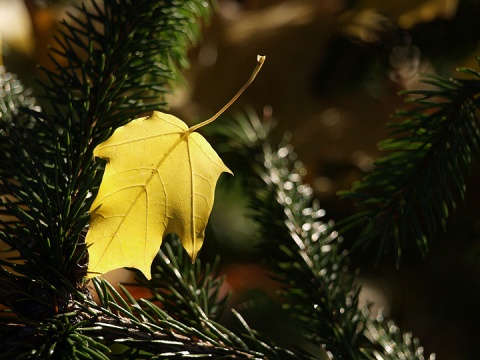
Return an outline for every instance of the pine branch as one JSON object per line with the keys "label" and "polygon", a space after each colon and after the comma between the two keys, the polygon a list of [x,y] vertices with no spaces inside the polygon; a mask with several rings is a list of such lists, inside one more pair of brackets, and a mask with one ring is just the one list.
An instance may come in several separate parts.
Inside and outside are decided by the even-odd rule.
{"label": "pine branch", "polygon": [[[372,321],[367,310],[358,309],[358,294],[360,290],[348,268],[348,252],[341,247],[341,239],[333,228],[333,222],[321,220],[326,215],[312,196],[313,190],[302,182],[303,167],[296,159],[292,146],[286,143],[274,150],[265,140],[271,124],[260,122],[256,116],[239,118],[233,127],[229,121],[228,127],[216,124],[217,134],[232,147],[231,152],[247,153],[251,166],[245,187],[251,203],[252,215],[259,225],[266,255],[266,261],[272,273],[272,277],[282,285],[282,293],[286,300],[285,308],[304,326],[303,336],[324,356],[347,359],[379,358],[384,359],[423,359],[422,349],[410,335],[402,335],[393,323],[384,321],[381,317]],[[231,167],[236,170],[232,162]]]}
{"label": "pine branch", "polygon": [[29,127],[33,126],[32,119],[17,119],[21,113],[20,108],[36,109],[39,110],[34,97],[32,97],[32,91],[24,87],[22,83],[15,74],[7,72],[5,66],[0,66],[0,136],[8,136],[9,129],[13,126]]}
{"label": "pine branch", "polygon": [[88,321],[81,321],[76,311],[74,312],[59,314],[54,316],[47,321],[39,321],[23,318],[16,318],[14,323],[12,316],[7,311],[3,311],[0,315],[0,320],[3,324],[0,328],[0,352],[2,355],[2,359],[28,359],[32,358],[41,359],[77,359],[84,358],[109,359],[101,353],[109,350],[102,344],[93,340],[79,331]]}
{"label": "pine branch", "polygon": [[[397,325],[392,321],[386,321],[380,313],[376,319],[367,321],[365,325],[365,334],[372,343],[373,348],[363,348],[359,350],[366,359],[373,360],[384,360],[407,359],[423,360],[426,359],[423,348],[420,344],[418,338],[414,338],[410,332],[402,333]],[[428,358],[430,360],[435,360],[435,354],[431,354]],[[366,316],[370,315],[367,312]]]}
{"label": "pine branch", "polygon": [[0,163],[0,175],[3,177],[10,177],[11,175],[8,170],[14,165],[15,161],[10,155],[11,143],[8,139],[13,127],[28,128],[32,128],[35,123],[34,119],[20,109],[40,110],[35,98],[32,95],[32,91],[24,87],[16,75],[8,72],[4,66],[0,66],[0,149],[2,153],[2,160]]}
{"label": "pine branch", "polygon": [[203,354],[207,357],[215,356],[229,358],[252,358],[249,354],[220,344],[216,341],[170,317],[165,311],[155,304],[145,299],[135,300],[124,287],[120,286],[122,294],[116,291],[114,287],[104,280],[95,279],[94,284],[100,300],[100,306],[93,303],[81,304],[85,311],[84,316],[91,319],[93,326],[85,330],[94,338],[106,340],[108,344],[117,343],[129,347],[136,359],[137,351],[148,352],[150,356],[154,355],[160,358],[178,359],[190,356],[194,354],[199,355]]}
{"label": "pine branch", "polygon": [[[159,358],[178,359],[194,357],[234,358],[277,359],[299,359],[298,355],[288,350],[277,347],[261,337],[247,325],[238,313],[234,313],[242,328],[242,334],[234,333],[212,319],[208,314],[212,314],[222,302],[208,301],[202,302],[199,297],[213,296],[207,293],[207,288],[194,288],[201,284],[208,283],[212,285],[209,289],[218,289],[223,280],[216,277],[212,278],[209,270],[212,266],[191,265],[189,258],[186,254],[177,258],[177,253],[183,251],[181,245],[177,243],[172,246],[165,244],[153,272],[154,278],[150,283],[144,283],[153,294],[151,299],[135,299],[124,286],[119,285],[120,292],[104,280],[94,279],[94,285],[99,298],[99,304],[88,302],[79,302],[78,306],[82,308],[80,315],[90,323],[82,331],[98,341],[105,340],[107,345],[121,344],[129,348],[121,355],[125,358],[137,358],[140,350],[144,356],[155,356]],[[164,277],[159,281],[160,273]]]}
{"label": "pine branch", "polygon": [[404,250],[415,245],[424,256],[428,250],[430,241],[437,232],[444,229],[450,212],[456,207],[459,200],[463,201],[466,193],[466,178],[473,165],[477,163],[480,146],[480,124],[477,116],[478,106],[477,98],[480,88],[479,73],[469,69],[460,69],[471,79],[444,79],[440,77],[425,77],[424,82],[433,86],[433,90],[412,91],[405,93],[415,108],[397,113],[405,120],[389,124],[395,137],[381,142],[378,147],[385,154],[375,162],[376,168],[361,181],[354,184],[351,190],[339,193],[345,198],[352,199],[363,210],[338,224],[340,231],[362,227],[355,246],[362,246],[364,250],[373,246],[377,249],[377,258],[391,250],[395,255],[398,264]]}
{"label": "pine branch", "polygon": [[232,310],[240,330],[233,331],[226,328],[217,322],[225,310],[228,298],[219,294],[224,280],[216,270],[217,263],[212,264],[206,263],[204,267],[198,259],[194,265],[177,239],[170,244],[165,242],[156,260],[152,280],[148,283],[144,283],[153,294],[155,300],[162,304],[162,309],[184,329],[182,333],[187,336],[198,337],[200,333],[217,346],[238,349],[257,358],[298,359],[299,354],[278,346],[258,333],[249,326],[239,313]]}
{"label": "pine branch", "polygon": [[206,330],[204,320],[218,320],[225,310],[228,299],[227,295],[219,296],[224,280],[217,271],[218,261],[212,264],[208,263],[203,264],[199,258],[193,264],[181,245],[178,238],[172,235],[170,239],[166,239],[154,263],[155,270],[151,280],[147,281],[140,275],[136,282],[141,286],[147,287],[153,294],[152,301],[156,301],[162,304],[162,308],[173,318],[183,321],[186,325],[191,326],[199,330]]}

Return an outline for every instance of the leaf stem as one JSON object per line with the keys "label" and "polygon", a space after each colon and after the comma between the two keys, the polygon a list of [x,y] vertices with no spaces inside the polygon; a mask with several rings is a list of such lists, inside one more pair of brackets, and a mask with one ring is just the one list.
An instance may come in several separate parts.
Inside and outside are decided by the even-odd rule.
{"label": "leaf stem", "polygon": [[262,56],[258,55],[257,58],[257,63],[255,68],[246,83],[242,87],[225,106],[218,111],[215,115],[208,119],[204,121],[189,128],[189,132],[191,133],[204,126],[214,121],[237,100],[246,89],[254,80],[257,75],[261,69],[266,58],[266,56]]}

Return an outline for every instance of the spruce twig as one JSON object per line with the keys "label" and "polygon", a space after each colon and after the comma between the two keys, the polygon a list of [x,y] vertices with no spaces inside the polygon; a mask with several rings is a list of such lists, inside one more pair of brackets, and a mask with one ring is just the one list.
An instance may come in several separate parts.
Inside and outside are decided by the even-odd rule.
{"label": "spruce twig", "polygon": [[406,92],[407,100],[415,106],[410,110],[401,111],[397,114],[403,121],[390,123],[393,137],[380,142],[379,147],[383,154],[375,163],[375,169],[362,180],[354,184],[349,191],[340,192],[341,196],[353,200],[362,210],[337,224],[341,232],[351,228],[361,228],[355,246],[365,249],[375,246],[378,258],[390,251],[394,253],[398,265],[404,250],[414,245],[424,257],[429,249],[429,242],[437,232],[445,228],[448,216],[465,197],[467,176],[473,165],[477,163],[480,149],[480,125],[477,114],[478,110],[479,73],[470,69],[459,69],[464,73],[469,75],[470,79],[446,79],[436,76],[425,76],[423,82],[430,85],[435,89]]}
{"label": "spruce twig", "polygon": [[286,142],[275,149],[265,140],[271,124],[262,122],[254,115],[238,118],[235,126],[227,128],[218,123],[215,128],[217,134],[231,147],[219,147],[224,150],[247,155],[251,167],[243,167],[247,191],[251,204],[252,215],[259,225],[267,263],[274,279],[282,285],[282,293],[286,300],[284,307],[305,327],[302,334],[318,353],[314,356],[349,359],[375,358],[388,359],[424,359],[423,348],[408,333],[402,334],[392,321],[386,321],[380,316],[373,320],[366,309],[358,309],[358,296],[360,288],[356,285],[355,277],[348,268],[348,252],[341,247],[342,239],[334,229],[333,221],[323,220],[325,212],[313,198],[312,188],[302,182],[303,166],[299,163],[291,145]]}

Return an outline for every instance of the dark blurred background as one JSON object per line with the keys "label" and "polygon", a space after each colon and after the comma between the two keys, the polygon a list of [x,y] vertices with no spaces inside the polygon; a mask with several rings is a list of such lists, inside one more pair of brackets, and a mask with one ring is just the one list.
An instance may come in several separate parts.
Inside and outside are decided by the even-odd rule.
{"label": "dark blurred background", "polygon": [[[480,25],[480,2],[471,0],[350,0],[220,0],[215,16],[204,29],[202,42],[191,51],[191,69],[185,73],[186,82],[173,91],[170,100],[172,111],[187,122],[195,122],[209,117],[224,105],[246,80],[254,67],[257,54],[266,55],[267,60],[256,81],[232,107],[230,113],[250,108],[260,115],[271,112],[277,126],[273,138],[280,139],[287,131],[301,161],[308,171],[306,177],[330,218],[339,220],[355,211],[351,204],[338,199],[335,192],[347,188],[371,169],[378,154],[376,143],[388,136],[385,124],[397,108],[407,107],[397,93],[402,90],[426,88],[419,80],[419,74],[425,73],[459,77],[455,70],[459,65],[479,69],[474,55],[479,55]],[[449,220],[447,232],[436,238],[426,259],[422,259],[413,248],[405,254],[399,270],[395,268],[393,258],[386,258],[374,267],[374,254],[357,251],[352,254],[352,268],[359,267],[363,288],[361,301],[374,300],[373,312],[381,309],[398,323],[403,331],[411,331],[425,347],[426,353],[435,352],[438,359],[477,359],[480,316],[480,225],[479,186],[480,172],[477,168],[472,174],[466,201]],[[278,310],[275,284],[269,280],[258,260],[263,254],[258,254],[251,223],[244,215],[245,202],[240,189],[232,181],[218,190],[218,197],[202,257],[207,258],[221,252],[223,258],[223,270],[227,277],[226,290],[236,290],[232,302],[253,325],[281,342],[288,341],[281,330],[287,320]],[[3,41],[3,59],[8,71],[16,73],[23,82],[34,88],[35,63],[46,63],[46,45],[51,43],[56,20],[63,16],[68,1],[50,1],[50,7],[41,1],[0,0],[0,31]],[[354,241],[354,233],[344,239],[347,246]]]}

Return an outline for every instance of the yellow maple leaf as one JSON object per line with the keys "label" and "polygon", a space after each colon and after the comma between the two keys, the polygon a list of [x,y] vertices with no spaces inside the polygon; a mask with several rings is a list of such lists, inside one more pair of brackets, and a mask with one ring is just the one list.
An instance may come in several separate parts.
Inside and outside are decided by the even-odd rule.
{"label": "yellow maple leaf", "polygon": [[107,161],[102,181],[97,195],[92,205],[89,229],[86,238],[90,259],[88,277],[93,277],[121,267],[131,267],[139,269],[147,278],[151,278],[150,267],[165,235],[175,232],[180,238],[183,245],[193,262],[203,243],[205,228],[213,206],[215,187],[221,173],[230,171],[204,137],[194,131],[215,120],[243,91],[253,80],[264,61],[264,57],[259,57],[257,66],[249,80],[227,105],[212,118],[190,128],[181,120],[174,116],[156,111],[149,117],[138,118],[115,130],[112,136],[95,148],[94,155]]}

